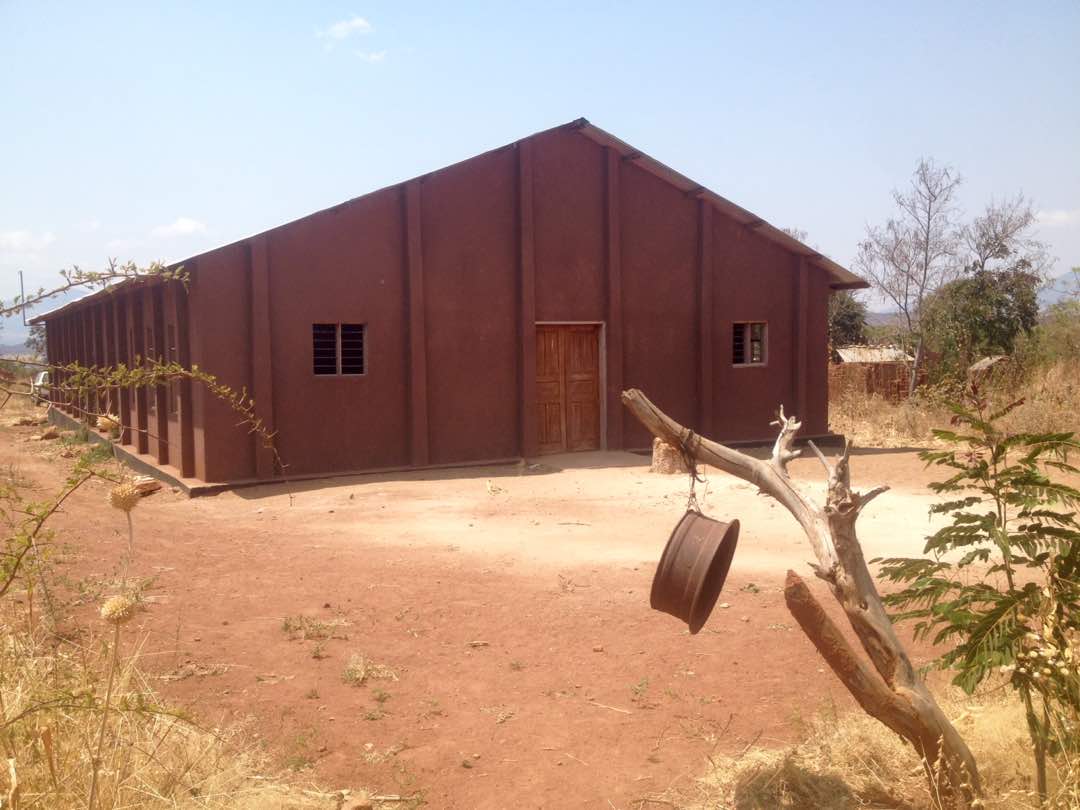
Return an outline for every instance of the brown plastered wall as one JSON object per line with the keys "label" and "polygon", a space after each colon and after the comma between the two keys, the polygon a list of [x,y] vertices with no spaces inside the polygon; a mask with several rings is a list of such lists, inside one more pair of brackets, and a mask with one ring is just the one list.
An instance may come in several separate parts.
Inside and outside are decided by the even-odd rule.
{"label": "brown plastered wall", "polygon": [[[251,319],[250,272],[247,243],[238,243],[209,252],[184,265],[191,277],[189,288],[189,335],[192,363],[212,374],[221,382],[237,390],[246,387],[250,390],[252,365],[250,347]],[[209,482],[249,479],[255,474],[253,441],[247,430],[237,426],[238,418],[233,410],[200,385],[192,385],[192,403],[195,477]]]}
{"label": "brown plastered wall", "polygon": [[[696,425],[699,369],[697,335],[698,202],[669,184],[629,162],[621,162],[620,188],[624,355],[624,386],[641,389],[672,417],[684,424]],[[630,449],[650,446],[652,437],[635,419],[624,420],[624,445]],[[610,403],[608,407],[622,407],[620,403]]]}
{"label": "brown plastered wall", "polygon": [[556,130],[533,138],[533,210],[535,229],[536,321],[601,321],[605,320],[604,165],[605,157],[603,149],[572,131]]}
{"label": "brown plastered wall", "polygon": [[[280,456],[293,474],[409,465],[409,389],[406,269],[404,253],[404,187],[393,187],[271,232],[267,238],[271,355],[273,359],[273,415]],[[362,376],[315,376],[312,367],[312,323],[366,323],[366,373]]]}
{"label": "brown plastered wall", "polygon": [[508,147],[424,177],[421,186],[422,257],[425,299],[430,460],[433,464],[513,457],[519,453],[518,334],[517,149]]}
{"label": "brown plastered wall", "polygon": [[[714,420],[710,434],[721,440],[749,440],[767,438],[773,431],[769,424],[777,407],[783,403],[788,411],[795,411],[795,338],[798,258],[729,218],[713,216],[714,301]],[[767,363],[763,366],[736,367],[732,363],[732,326],[738,321],[763,321],[767,323]]]}

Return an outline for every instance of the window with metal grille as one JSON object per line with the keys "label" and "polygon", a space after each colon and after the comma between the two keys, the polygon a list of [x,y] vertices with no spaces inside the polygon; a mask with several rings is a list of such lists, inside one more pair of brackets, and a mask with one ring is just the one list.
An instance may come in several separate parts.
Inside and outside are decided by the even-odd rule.
{"label": "window with metal grille", "polygon": [[312,332],[313,340],[313,370],[316,375],[363,375],[365,371],[365,342],[366,326],[362,324],[313,324]]}
{"label": "window with metal grille", "polygon": [[365,371],[365,324],[340,324],[340,374],[345,375],[362,375]]}
{"label": "window with metal grille", "polygon": [[763,322],[744,322],[733,324],[732,339],[732,361],[734,365],[764,365],[767,360],[767,325]]}
{"label": "window with metal grille", "polygon": [[337,330],[337,324],[313,324],[312,330],[313,350],[313,369],[315,375],[333,375],[338,373]]}

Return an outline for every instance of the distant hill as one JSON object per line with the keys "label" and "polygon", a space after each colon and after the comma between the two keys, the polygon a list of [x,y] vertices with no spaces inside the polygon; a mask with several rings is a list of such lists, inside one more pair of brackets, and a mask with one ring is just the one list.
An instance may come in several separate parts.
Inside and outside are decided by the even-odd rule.
{"label": "distant hill", "polygon": [[902,321],[902,317],[899,312],[878,312],[868,311],[866,318],[866,322],[868,326],[877,327],[890,327],[899,326]]}
{"label": "distant hill", "polygon": [[24,341],[21,343],[16,343],[0,344],[0,357],[7,357],[24,356],[31,353]]}

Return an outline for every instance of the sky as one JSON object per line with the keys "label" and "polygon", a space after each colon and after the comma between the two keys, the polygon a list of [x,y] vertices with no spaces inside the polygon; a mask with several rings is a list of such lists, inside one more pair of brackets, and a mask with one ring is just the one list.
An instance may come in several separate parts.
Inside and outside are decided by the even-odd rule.
{"label": "sky", "polygon": [[[991,199],[1024,192],[1039,211],[1039,230],[1062,272],[1080,264],[1080,1],[1019,3],[577,2],[514,3],[304,2],[71,3],[0,0],[0,299],[18,294],[18,270],[24,270],[28,289],[55,284],[62,267],[102,268],[107,259],[176,261],[582,116],[775,225],[806,230],[809,243],[848,266],[867,227],[891,214],[891,189],[905,184],[921,156],[953,166],[963,177],[960,202],[973,215]],[[21,332],[21,324],[7,321],[0,342]]]}

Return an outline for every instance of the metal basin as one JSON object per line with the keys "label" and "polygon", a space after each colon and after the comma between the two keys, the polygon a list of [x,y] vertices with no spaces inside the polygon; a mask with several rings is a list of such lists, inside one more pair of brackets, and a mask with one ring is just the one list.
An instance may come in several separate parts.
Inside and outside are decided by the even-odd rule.
{"label": "metal basin", "polygon": [[687,622],[691,634],[698,633],[708,618],[719,596],[733,559],[739,532],[738,520],[727,523],[711,519],[691,510],[686,513],[673,530],[657,567],[652,585],[650,603],[652,608],[670,614]]}

